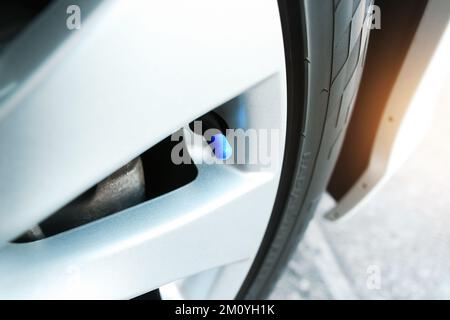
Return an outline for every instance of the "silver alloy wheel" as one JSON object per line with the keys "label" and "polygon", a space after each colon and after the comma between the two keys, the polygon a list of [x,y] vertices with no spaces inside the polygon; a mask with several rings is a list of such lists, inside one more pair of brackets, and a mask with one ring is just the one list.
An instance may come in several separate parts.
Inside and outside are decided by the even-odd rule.
{"label": "silver alloy wheel", "polygon": [[[54,3],[0,55],[0,298],[132,298],[160,287],[164,298],[233,298],[242,284],[260,245],[270,217],[280,177],[286,126],[286,91],[283,41],[277,3],[271,0],[185,1],[78,1],[82,12],[82,29],[70,31],[65,26],[66,10],[72,1],[61,0]],[[233,165],[198,165],[198,177],[191,183],[170,193],[86,225],[42,240],[25,244],[10,243],[15,238],[160,141],[211,110],[219,111],[231,127],[246,129],[278,129],[281,135],[276,166],[255,168]],[[190,149],[191,157],[199,151]]]}

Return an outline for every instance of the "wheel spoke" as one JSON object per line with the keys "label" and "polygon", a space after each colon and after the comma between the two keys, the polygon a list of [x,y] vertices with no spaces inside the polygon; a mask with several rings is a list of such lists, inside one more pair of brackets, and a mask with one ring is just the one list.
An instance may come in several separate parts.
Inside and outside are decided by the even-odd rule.
{"label": "wheel spoke", "polygon": [[262,211],[254,210],[256,203],[270,208],[277,182],[271,172],[244,172],[228,166],[201,166],[198,178],[189,185],[176,191],[98,221],[53,237],[24,245],[10,244],[0,250],[0,298],[129,298],[165,284],[211,268],[251,258],[258,248],[270,210]]}

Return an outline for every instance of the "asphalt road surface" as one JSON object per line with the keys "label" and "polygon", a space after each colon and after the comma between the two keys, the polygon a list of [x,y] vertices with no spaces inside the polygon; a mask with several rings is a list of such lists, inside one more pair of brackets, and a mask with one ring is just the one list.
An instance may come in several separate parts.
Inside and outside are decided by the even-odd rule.
{"label": "asphalt road surface", "polygon": [[333,199],[325,195],[314,219],[271,297],[275,299],[450,299],[450,96],[450,85],[446,85],[447,89],[439,100],[434,116],[433,125],[422,142],[403,166],[366,205],[362,207],[356,215],[339,223],[332,223],[324,220],[321,216],[326,209],[333,205]]}

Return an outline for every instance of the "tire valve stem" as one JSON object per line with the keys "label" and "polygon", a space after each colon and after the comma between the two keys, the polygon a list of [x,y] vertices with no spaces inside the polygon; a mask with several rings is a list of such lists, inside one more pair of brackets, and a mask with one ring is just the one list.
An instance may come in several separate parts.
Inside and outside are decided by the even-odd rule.
{"label": "tire valve stem", "polygon": [[[228,127],[226,123],[223,118],[213,111],[204,115],[188,125],[194,133],[200,134],[204,136],[207,142],[213,151],[216,158],[222,160],[226,160],[230,158],[233,153],[233,149],[228,140],[225,134]],[[195,123],[199,122],[201,124],[200,128],[196,127]],[[213,129],[213,132],[206,132]]]}

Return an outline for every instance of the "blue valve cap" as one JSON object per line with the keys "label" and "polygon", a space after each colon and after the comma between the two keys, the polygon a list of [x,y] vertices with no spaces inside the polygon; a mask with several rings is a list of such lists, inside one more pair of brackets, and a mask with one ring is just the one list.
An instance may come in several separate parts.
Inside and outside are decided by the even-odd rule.
{"label": "blue valve cap", "polygon": [[221,133],[220,133],[213,135],[211,138],[211,143],[214,149],[215,156],[219,159],[222,160],[226,160],[230,158],[232,154],[232,148],[226,137],[226,136]]}

